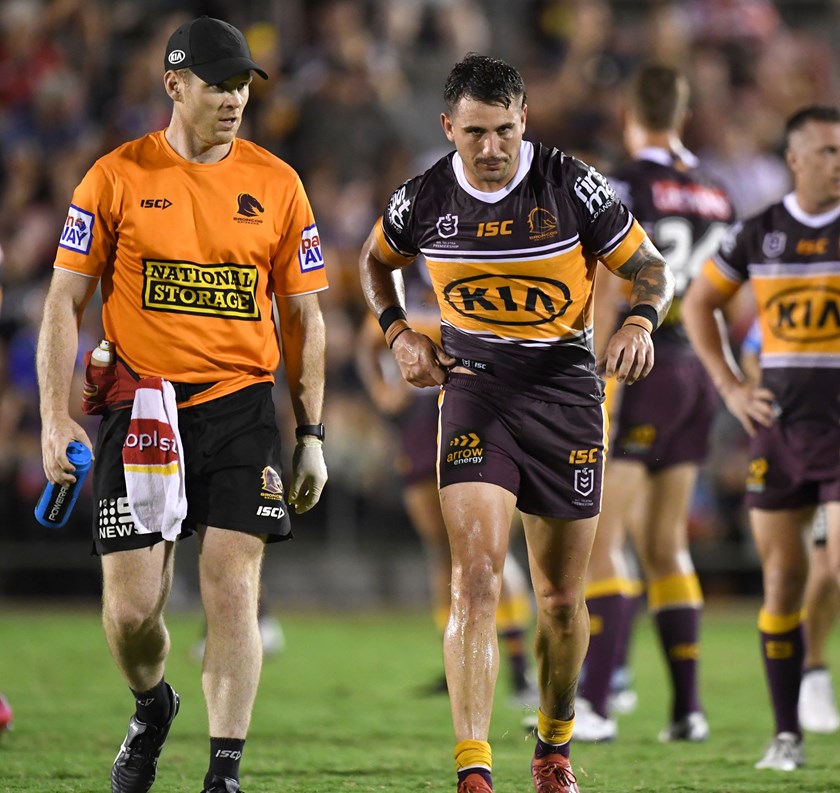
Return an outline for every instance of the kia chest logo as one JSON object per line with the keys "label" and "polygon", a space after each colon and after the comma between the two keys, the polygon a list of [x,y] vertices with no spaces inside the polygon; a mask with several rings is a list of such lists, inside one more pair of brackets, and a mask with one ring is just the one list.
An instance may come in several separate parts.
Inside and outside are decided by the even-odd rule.
{"label": "kia chest logo", "polygon": [[168,57],[169,64],[177,64],[183,61],[186,56],[184,51],[180,49],[172,51]]}

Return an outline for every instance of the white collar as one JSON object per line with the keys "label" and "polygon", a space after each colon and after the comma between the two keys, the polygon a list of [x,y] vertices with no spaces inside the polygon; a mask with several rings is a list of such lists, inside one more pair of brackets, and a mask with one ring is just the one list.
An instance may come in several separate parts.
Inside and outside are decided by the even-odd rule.
{"label": "white collar", "polygon": [[494,204],[500,201],[512,192],[523,180],[530,169],[534,154],[534,146],[532,142],[522,140],[520,148],[518,168],[514,178],[501,189],[493,192],[486,192],[478,190],[470,184],[466,177],[464,164],[456,150],[453,160],[453,167],[456,179],[459,185],[471,196],[486,203]]}
{"label": "white collar", "polygon": [[812,228],[821,228],[835,221],[840,215],[840,206],[818,215],[811,214],[803,210],[796,197],[795,192],[791,192],[783,197],[783,204],[785,208],[793,218],[802,224]]}
{"label": "white collar", "polygon": [[689,168],[695,168],[699,166],[699,160],[693,153],[686,148],[680,145],[675,152],[661,147],[650,146],[644,147],[637,152],[634,159],[639,160],[648,160],[666,166],[674,165],[675,158],[677,158]]}

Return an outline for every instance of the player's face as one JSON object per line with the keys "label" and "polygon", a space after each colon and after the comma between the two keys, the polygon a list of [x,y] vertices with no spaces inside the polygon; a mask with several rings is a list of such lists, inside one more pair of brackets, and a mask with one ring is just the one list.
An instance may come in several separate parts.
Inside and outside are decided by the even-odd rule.
{"label": "player's face", "polygon": [[516,100],[507,108],[501,105],[489,104],[465,97],[458,102],[451,115],[442,114],[441,121],[446,136],[453,143],[464,164],[467,178],[471,185],[484,192],[493,192],[501,189],[515,176],[519,161],[520,145],[525,131],[527,106]]}
{"label": "player's face", "polygon": [[793,173],[796,193],[801,205],[806,211],[817,214],[827,211],[840,204],[840,123],[809,121],[802,127],[791,134],[787,154],[787,162]]}
{"label": "player's face", "polygon": [[244,72],[216,85],[209,85],[192,73],[184,83],[183,119],[194,135],[205,145],[209,147],[227,144],[232,142],[242,122],[242,115],[249,98],[249,88],[252,78],[249,72]]}

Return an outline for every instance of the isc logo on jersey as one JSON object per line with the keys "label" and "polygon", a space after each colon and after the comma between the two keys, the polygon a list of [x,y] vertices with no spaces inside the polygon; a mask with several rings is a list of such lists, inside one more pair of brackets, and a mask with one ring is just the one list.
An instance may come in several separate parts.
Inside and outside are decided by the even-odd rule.
{"label": "isc logo on jersey", "polygon": [[92,240],[92,230],[94,222],[93,214],[71,204],[68,213],[61,236],[59,244],[60,247],[87,255],[90,251]]}
{"label": "isc logo on jersey", "polygon": [[306,272],[323,268],[324,264],[321,243],[316,224],[312,225],[304,229],[301,234],[301,240],[298,257],[299,257],[299,265],[302,272]]}

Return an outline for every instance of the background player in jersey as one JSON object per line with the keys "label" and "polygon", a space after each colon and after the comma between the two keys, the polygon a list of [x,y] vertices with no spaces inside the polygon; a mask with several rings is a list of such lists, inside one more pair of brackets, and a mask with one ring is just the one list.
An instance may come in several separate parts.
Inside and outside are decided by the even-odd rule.
{"label": "background player in jersey", "polygon": [[[758,622],[775,723],[775,738],[756,767],[790,771],[804,764],[804,756],[797,707],[804,653],[801,612],[807,571],[807,550],[802,535],[821,503],[827,505],[829,558],[835,571],[840,570],[840,413],[840,302],[840,269],[836,263],[840,242],[840,108],[812,106],[795,113],[786,124],[786,160],[793,176],[794,190],[757,216],[734,226],[721,245],[720,251],[691,285],[683,302],[684,320],[692,342],[729,409],[752,437],[745,499],[763,571],[764,599]],[[761,383],[758,387],[746,381],[727,349],[714,315],[748,279],[755,294],[762,339]]]}
{"label": "background player in jersey", "polygon": [[[209,720],[210,762],[204,781],[205,793],[237,793],[240,763],[260,673],[261,651],[256,612],[264,544],[289,537],[289,518],[280,475],[280,443],[271,390],[282,347],[291,400],[299,424],[288,503],[302,513],[316,504],[327,477],[321,447],[324,374],[324,328],[317,293],[327,286],[317,230],[303,186],[290,167],[258,146],[237,138],[253,72],[268,77],[253,61],[242,33],[225,22],[203,16],[179,27],[166,48],[164,86],[174,105],[168,128],[124,145],[97,161],[74,192],[45,307],[38,350],[44,468],[50,482],[74,481],[65,451],[70,440],[90,441],[68,414],[68,392],[78,344],[77,328],[86,305],[101,279],[104,333],[116,345],[117,364],[87,373],[100,390],[93,408],[104,412],[96,446],[94,544],[103,568],[103,625],[112,656],[135,697],[136,709],[112,769],[112,793],[145,793],[154,782],[158,757],[179,707],[179,697],[163,677],[170,642],[163,616],[171,585],[176,538],[199,533],[201,592],[208,628],[202,680]],[[135,425],[167,440],[140,462],[122,448]],[[158,395],[151,409],[159,419],[152,425],[136,425],[132,415],[149,393]],[[279,315],[279,340],[272,314],[275,304]],[[166,491],[166,498],[148,494],[156,488]]]}
{"label": "background player in jersey", "polygon": [[[810,528],[807,581],[805,586],[803,624],[805,650],[798,708],[799,721],[804,730],[820,733],[832,733],[840,729],[840,720],[832,678],[827,659],[827,645],[831,630],[840,615],[840,585],[831,568],[827,548],[828,519],[825,506],[820,506]],[[761,334],[759,322],[754,321],[741,344],[739,362],[747,381],[758,387],[761,381]]]}
{"label": "background player in jersey", "polygon": [[[649,608],[655,621],[670,678],[672,699],[668,725],[660,734],[660,740],[703,741],[709,733],[698,690],[699,631],[702,594],[689,552],[687,530],[688,514],[699,465],[706,455],[711,425],[719,399],[702,365],[690,347],[680,317],[680,301],[693,275],[716,249],[734,214],[726,193],[699,170],[697,159],[682,145],[681,134],[688,107],[688,80],[673,67],[654,64],[641,68],[630,84],[624,131],[625,143],[633,161],[611,176],[611,183],[668,261],[675,278],[675,299],[654,340],[657,365],[648,378],[620,392],[611,452],[606,465],[603,505],[588,573],[587,604],[594,625],[578,702],[576,738],[589,741],[612,740],[617,734],[617,723],[608,711],[611,678],[616,667],[617,645],[633,605],[632,581],[625,562],[624,545],[629,530],[647,582]],[[605,274],[599,279],[597,305],[607,304],[608,311],[596,313],[596,322],[601,331],[611,326],[610,310],[623,318],[628,310],[622,282]]]}
{"label": "background player in jersey", "polygon": [[[588,640],[589,622],[583,596],[583,581],[597,521],[606,430],[601,379],[596,375],[592,341],[592,286],[598,259],[633,283],[630,315],[606,345],[606,371],[629,383],[647,375],[653,365],[651,333],[666,314],[673,291],[671,272],[644,232],[597,171],[559,151],[523,140],[527,111],[523,81],[517,71],[498,59],[472,54],[452,68],[444,90],[443,131],[457,150],[396,190],[364,246],[360,262],[363,291],[407,382],[420,387],[443,385],[440,401],[439,470],[440,499],[452,551],[452,607],[443,643],[456,744],[454,753],[460,793],[485,793],[492,789],[492,759],[488,735],[498,664],[495,616],[513,512],[517,506],[522,515],[537,606],[536,647],[541,695],[532,776],[537,792],[578,791],[569,760],[577,680]],[[420,252],[425,256],[442,317],[442,345],[409,327],[394,271],[411,263]]]}
{"label": "background player in jersey", "polygon": [[[451,569],[449,541],[439,504],[436,469],[438,411],[437,394],[433,389],[415,389],[403,380],[375,319],[369,315],[357,339],[357,360],[360,377],[370,397],[379,410],[392,421],[399,445],[396,466],[403,482],[403,500],[409,519],[421,538],[426,556],[434,621],[442,636],[449,618]],[[513,705],[536,707],[538,698],[529,665],[526,640],[532,617],[530,583],[513,553],[509,552],[503,568],[501,595],[497,612],[497,629],[508,661]],[[413,328],[438,341],[440,336],[440,315],[425,265],[418,261],[415,267],[395,275],[403,280],[407,312]],[[444,676],[426,690],[431,693],[447,693],[446,680]]]}

